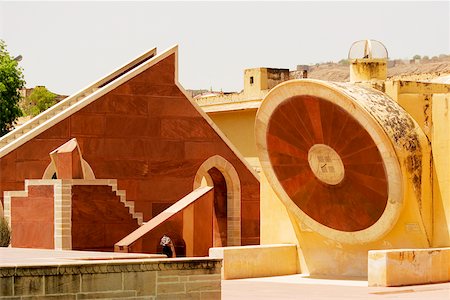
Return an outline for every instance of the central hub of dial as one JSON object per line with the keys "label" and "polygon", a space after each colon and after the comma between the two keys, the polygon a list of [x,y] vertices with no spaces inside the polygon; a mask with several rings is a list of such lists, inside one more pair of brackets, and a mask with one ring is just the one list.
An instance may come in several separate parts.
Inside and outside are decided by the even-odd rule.
{"label": "central hub of dial", "polygon": [[308,155],[308,159],[309,165],[312,171],[317,178],[321,181],[327,184],[332,185],[337,185],[343,180],[345,173],[344,165],[338,153],[332,148],[327,145],[323,144],[314,144],[309,150]]}

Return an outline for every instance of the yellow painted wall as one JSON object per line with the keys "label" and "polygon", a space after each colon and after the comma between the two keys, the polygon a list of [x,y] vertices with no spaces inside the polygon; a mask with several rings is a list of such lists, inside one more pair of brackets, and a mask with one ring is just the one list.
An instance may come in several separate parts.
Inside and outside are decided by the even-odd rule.
{"label": "yellow painted wall", "polygon": [[374,80],[385,80],[387,76],[387,68],[386,59],[355,59],[350,62],[350,82],[358,82]]}
{"label": "yellow painted wall", "polygon": [[209,248],[209,256],[213,258],[219,258],[223,259],[222,264],[222,279],[234,279],[260,277],[288,275],[299,273],[298,266],[298,262],[297,249],[296,245],[290,244],[275,244],[270,245],[239,246],[231,247]]}
{"label": "yellow painted wall", "polygon": [[[301,272],[315,274],[334,274],[354,276],[366,276],[368,250],[379,249],[444,247],[450,245],[450,119],[448,112],[450,97],[450,88],[441,85],[413,82],[385,81],[385,92],[396,101],[414,118],[428,138],[432,146],[433,161],[430,157],[430,153],[425,153],[423,169],[422,203],[417,204],[415,192],[412,186],[408,186],[404,194],[405,204],[398,221],[387,235],[373,242],[354,245],[337,242],[324,237],[306,227],[288,213],[285,206],[272,189],[265,176],[261,171],[261,244],[293,243],[299,245],[298,250]],[[208,113],[212,119],[253,166],[259,166],[254,135],[254,125],[256,109],[235,111]],[[246,86],[246,93],[251,94],[260,92],[264,85],[261,79],[261,69],[246,70],[244,80],[249,80],[249,76],[254,76],[254,86]],[[407,174],[405,169],[402,174]]]}
{"label": "yellow painted wall", "polygon": [[433,155],[433,168],[434,172],[433,181],[434,230],[433,247],[439,247],[450,246],[450,118],[449,111],[450,93],[446,94],[437,94],[432,97],[432,109],[433,121],[431,139]]}
{"label": "yellow painted wall", "polygon": [[257,153],[254,132],[254,126],[256,113],[257,109],[252,109],[250,110],[244,110],[225,112],[212,113],[208,114],[215,123],[237,148],[250,164],[253,167],[259,168],[259,161],[257,157]]}
{"label": "yellow painted wall", "polygon": [[[422,151],[422,158],[421,194],[417,193],[413,180],[414,174],[408,171],[408,165],[406,160],[399,161],[401,169],[403,190],[402,194],[403,204],[399,209],[399,218],[392,223],[384,225],[391,228],[385,235],[371,241],[362,237],[357,243],[342,242],[323,236],[309,228],[297,217],[286,209],[283,202],[272,189],[265,176],[261,172],[261,243],[269,244],[290,242],[298,244],[300,249],[299,255],[302,272],[317,275],[342,276],[367,276],[368,267],[367,262],[369,250],[380,249],[419,248],[429,248],[432,244],[433,227],[432,218],[432,195],[431,154],[427,138],[421,131],[417,131]],[[413,103],[406,103],[416,110],[417,116],[421,116],[421,127],[424,123],[425,115],[420,114],[423,110],[414,107]],[[408,150],[396,148],[396,155],[401,158],[407,158]]]}
{"label": "yellow painted wall", "polygon": [[[258,94],[261,90],[265,90],[268,89],[267,80],[267,69],[265,68],[256,68],[252,69],[246,69],[244,72],[244,91],[247,96],[253,95],[254,94]],[[250,78],[253,77],[253,83],[251,83]]]}
{"label": "yellow painted wall", "polygon": [[415,193],[412,186],[407,186],[405,193],[405,204],[399,219],[390,232],[380,239],[370,243],[354,244],[356,245],[341,243],[324,237],[308,228],[297,219],[289,214],[281,200],[276,196],[262,171],[260,175],[261,189],[261,244],[293,243],[299,245],[299,257],[301,272],[317,275],[366,276],[367,272],[367,265],[368,251],[377,249],[412,248],[429,248],[429,243],[426,237],[424,224],[421,220],[418,204],[415,200]]}
{"label": "yellow painted wall", "polygon": [[386,92],[391,98],[395,100],[415,119],[427,136],[432,147],[432,204],[431,208],[432,228],[432,247],[439,247],[450,246],[450,117],[448,113],[448,108],[450,96],[450,85],[411,81],[387,81],[385,85]]}

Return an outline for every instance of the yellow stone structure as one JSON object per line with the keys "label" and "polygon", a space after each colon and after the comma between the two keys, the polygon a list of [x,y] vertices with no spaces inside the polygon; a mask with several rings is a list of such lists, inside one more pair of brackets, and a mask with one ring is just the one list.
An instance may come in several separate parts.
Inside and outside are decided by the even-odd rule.
{"label": "yellow stone structure", "polygon": [[[380,268],[380,261],[389,265],[393,258],[401,265],[401,272],[416,272],[419,264],[425,268],[438,257],[442,267],[424,271],[421,282],[450,281],[447,253],[450,246],[450,142],[450,121],[448,111],[450,96],[450,84],[420,81],[386,80],[387,52],[381,43],[374,41],[361,41],[354,44],[349,52],[351,83],[337,83],[303,79],[284,82],[272,88],[260,76],[266,76],[262,69],[246,70],[244,78],[244,91],[239,94],[225,95],[221,98],[197,99],[199,103],[256,169],[260,163],[261,200],[261,244],[297,244],[298,257],[292,264],[300,263],[301,273],[336,276],[360,276],[372,278],[372,284],[398,285],[421,283],[416,280],[402,281],[389,274],[400,271],[394,264]],[[366,226],[348,225],[358,223],[358,205],[366,200],[358,197],[352,202],[352,188],[340,198],[330,197],[336,201],[347,201],[346,207],[357,212],[335,221],[339,207],[330,205],[336,209],[317,213],[302,206],[302,197],[299,192],[306,179],[299,172],[295,178],[295,168],[301,163],[292,159],[301,156],[317,182],[334,196],[340,185],[352,180],[370,182],[365,176],[350,177],[352,170],[347,159],[326,142],[317,142],[303,153],[297,148],[282,142],[305,134],[301,127],[301,112],[290,113],[296,106],[283,110],[282,105],[295,100],[314,105],[304,105],[309,117],[321,115],[313,109],[322,112],[322,119],[314,119],[312,123],[317,125],[338,110],[359,125],[338,138],[350,140],[361,135],[361,143],[352,144],[356,151],[364,151],[367,140],[377,147],[383,172],[377,171],[380,180],[368,184],[376,195],[378,182],[386,182],[386,203]],[[320,162],[323,157],[329,157],[331,166],[337,175],[330,177],[322,171]],[[360,157],[361,169],[370,168],[370,155]],[[367,261],[370,250],[386,251],[372,255],[377,259]],[[431,256],[435,247],[446,254]],[[377,270],[388,270],[381,280]],[[421,261],[410,259],[416,251]],[[256,133],[255,141],[248,132],[254,129]],[[323,201],[322,197],[316,197],[311,203]],[[320,130],[313,126],[310,135]],[[327,130],[340,127],[337,122]],[[370,200],[367,209],[370,220]],[[370,139],[362,137],[364,131]],[[305,96],[320,99],[313,101]],[[323,108],[328,105],[330,110]]]}
{"label": "yellow stone structure", "polygon": [[255,68],[244,70],[244,88],[242,92],[238,93],[228,93],[217,95],[208,95],[194,98],[195,100],[219,127],[223,132],[237,148],[254,169],[259,170],[259,161],[257,157],[256,143],[254,137],[254,125],[257,111],[262,100],[273,87],[282,82],[289,80],[289,69],[261,68]]}

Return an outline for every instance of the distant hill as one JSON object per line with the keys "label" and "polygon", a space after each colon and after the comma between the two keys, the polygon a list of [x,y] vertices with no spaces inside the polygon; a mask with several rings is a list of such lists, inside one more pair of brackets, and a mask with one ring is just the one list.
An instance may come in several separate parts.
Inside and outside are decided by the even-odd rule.
{"label": "distant hill", "polygon": [[[443,75],[450,74],[450,55],[440,58],[428,59],[406,60],[393,60],[388,62],[388,78],[395,79],[425,80],[434,78]],[[308,78],[332,81],[349,81],[349,68],[348,64],[336,63],[324,63],[309,67]]]}

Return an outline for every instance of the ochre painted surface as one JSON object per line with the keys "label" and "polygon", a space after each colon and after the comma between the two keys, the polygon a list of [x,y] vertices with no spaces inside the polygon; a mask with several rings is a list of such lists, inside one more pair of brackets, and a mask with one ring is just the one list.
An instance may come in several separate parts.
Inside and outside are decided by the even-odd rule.
{"label": "ochre painted surface", "polygon": [[237,147],[244,157],[248,158],[251,157],[257,157],[256,146],[254,135],[254,123],[257,109],[253,109],[251,110],[242,110],[227,112],[210,113],[209,115],[218,127],[223,131],[233,144]]}
{"label": "ochre painted surface", "polygon": [[54,201],[53,203],[54,191],[52,185],[44,185],[42,186],[28,186],[28,197],[12,197],[11,206],[11,219],[12,239],[11,243],[12,247],[27,248],[31,248],[54,249]]}
{"label": "ochre painted surface", "polygon": [[387,59],[355,59],[350,61],[350,82],[361,82],[375,80],[386,80],[387,76]]}
{"label": "ochre painted surface", "polygon": [[449,158],[450,146],[449,130],[450,118],[448,112],[450,97],[450,85],[416,81],[408,81],[398,80],[396,81],[387,81],[385,85],[387,94],[401,105],[418,123],[430,141],[433,155],[432,160],[432,169],[433,187],[432,185],[433,204],[423,208],[427,213],[423,215],[430,219],[431,228],[427,229],[433,232],[432,247],[445,247],[450,246],[450,214],[446,213],[450,210],[450,178],[449,174],[450,162]]}
{"label": "ochre painted surface", "polygon": [[368,262],[368,282],[369,286],[399,286],[421,284],[426,284],[444,282],[450,281],[450,248],[430,248],[428,249],[409,249],[379,250],[369,251]]}
{"label": "ochre painted surface", "polygon": [[299,273],[298,260],[296,245],[289,244],[268,245],[227,247],[211,248],[208,255],[213,258],[219,258],[223,259],[222,266],[222,279],[235,279],[261,277],[289,275]]}
{"label": "ochre painted surface", "polygon": [[[338,106],[326,100],[312,96],[298,96],[286,100],[273,112],[268,126],[267,137],[267,146],[272,165],[276,175],[281,184],[295,204],[308,215],[318,222],[331,228],[343,231],[357,231],[367,228],[375,223],[380,217],[386,206],[388,193],[386,176],[381,156],[376,145],[366,130],[353,117]],[[338,185],[331,185],[324,182],[315,176],[308,161],[308,154],[310,149],[317,144],[327,145],[336,151],[344,164],[345,174],[344,178]],[[328,173],[333,173],[337,171],[334,167],[328,167],[331,163],[330,157],[326,155],[319,157],[320,167]]]}
{"label": "ochre painted surface", "polygon": [[72,188],[72,249],[77,250],[112,251],[114,244],[130,232],[138,228],[137,220],[133,219],[128,210],[120,201],[120,197],[113,192],[110,186],[86,185],[74,185]]}
{"label": "ochre painted surface", "polygon": [[450,155],[449,157],[450,150],[450,117],[449,112],[450,92],[446,94],[439,94],[433,95],[433,100],[432,113],[433,117],[432,138],[431,140],[433,152],[433,198],[433,212],[434,222],[433,233],[433,247],[446,247],[450,246]]}
{"label": "ochre painted surface", "polygon": [[[256,128],[258,147],[264,148],[267,140],[267,153],[262,164],[265,176],[261,176],[261,212],[262,226],[261,241],[265,244],[285,242],[291,242],[299,245],[298,255],[302,273],[309,273],[313,275],[367,276],[367,251],[374,249],[415,248],[425,248],[430,246],[432,234],[429,230],[429,207],[431,199],[430,181],[430,153],[425,136],[417,125],[401,109],[380,93],[348,84],[322,83],[333,87],[325,90],[316,86],[323,84],[307,80],[287,82],[279,87],[280,92],[271,91],[269,101],[262,103],[271,113],[261,113],[262,106],[257,118]],[[303,215],[298,213],[299,208],[294,201],[288,202],[291,197],[295,199],[295,194],[283,194],[282,175],[295,178],[287,167],[283,175],[282,168],[271,172],[269,167],[290,163],[287,159],[303,158],[303,164],[310,168],[306,153],[298,150],[306,139],[301,135],[308,131],[310,137],[325,144],[323,136],[326,128],[330,130],[346,128],[343,124],[349,121],[345,115],[340,117],[341,121],[330,127],[322,127],[322,122],[332,122],[334,113],[328,113],[323,118],[320,113],[321,109],[311,105],[305,108],[307,112],[313,111],[300,118],[295,114],[295,107],[288,111],[292,117],[279,120],[288,130],[279,129],[278,134],[288,138],[288,142],[284,149],[282,141],[273,144],[271,153],[269,130],[260,131],[268,126],[272,111],[276,116],[276,109],[281,101],[298,95],[313,95],[338,103],[367,130],[378,148],[383,159],[383,165],[397,173],[384,172],[388,178],[388,190],[396,187],[400,189],[392,193],[380,219],[367,229],[349,232],[325,226],[316,221],[312,222]],[[369,141],[363,139],[364,135],[358,134],[358,127],[353,126],[335,142],[342,144],[356,142],[353,147],[363,151]],[[308,121],[310,114],[315,117],[314,125],[301,131],[302,122]],[[373,158],[369,155],[357,158],[362,164],[371,162]],[[329,222],[328,218],[333,218],[335,213],[332,209],[323,218],[324,222]],[[338,149],[331,147],[339,154],[345,166],[345,158]],[[411,162],[423,162],[420,167],[412,167]],[[309,180],[319,180],[311,171]],[[299,180],[297,188],[300,188],[305,181]],[[369,110],[372,116],[362,118]],[[319,204],[323,196],[314,198]],[[276,151],[287,153],[284,158]],[[371,197],[374,192],[367,191],[367,196]],[[364,142],[358,143],[355,141],[361,137]],[[356,212],[349,217],[359,218]],[[269,175],[273,177],[269,181],[264,178]],[[372,189],[377,189],[377,185],[371,185]],[[361,170],[369,171],[367,166]],[[396,148],[388,148],[393,144]],[[374,172],[372,177],[378,177]],[[402,124],[408,125],[403,129]],[[383,128],[385,134],[380,133]],[[360,105],[366,108],[360,109]]]}
{"label": "ochre painted surface", "polygon": [[[233,165],[239,175],[242,205],[242,244],[259,244],[259,182],[194,107],[174,82],[175,66],[175,54],[170,56],[100,98],[0,159],[0,198],[6,190],[23,190],[23,179],[39,179],[50,162],[48,153],[76,136],[84,160],[91,166],[96,178],[101,179],[118,179],[118,189],[127,191],[127,199],[135,201],[135,211],[143,213],[145,222],[155,215],[152,209],[159,210],[164,203],[171,204],[191,192],[195,175],[199,167],[205,160],[214,155],[220,155]],[[181,224],[175,222],[167,227],[181,233]],[[153,247],[144,250],[152,252],[157,250]]]}

